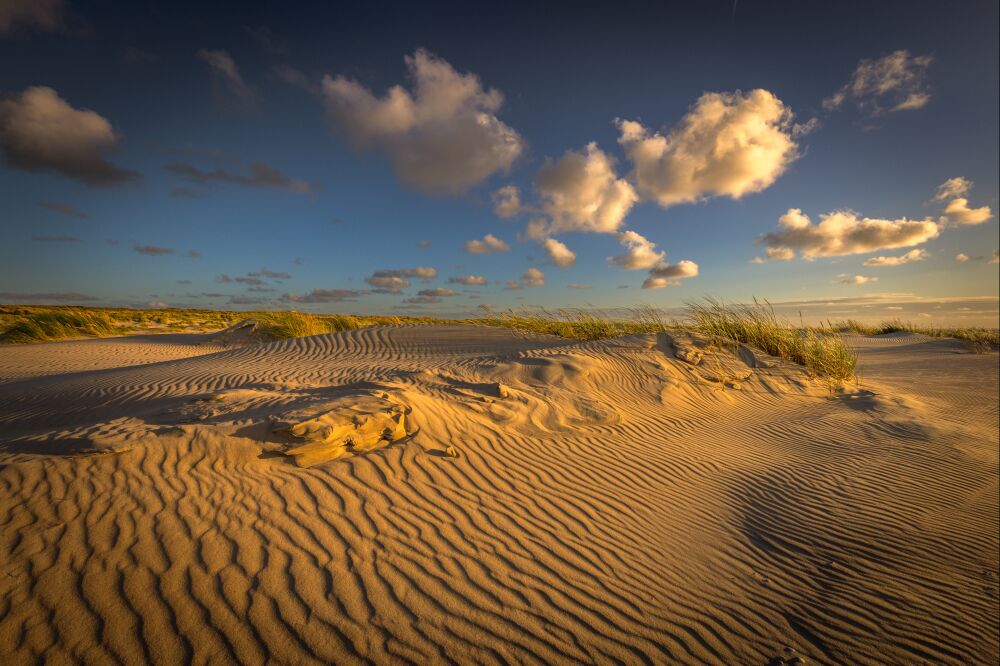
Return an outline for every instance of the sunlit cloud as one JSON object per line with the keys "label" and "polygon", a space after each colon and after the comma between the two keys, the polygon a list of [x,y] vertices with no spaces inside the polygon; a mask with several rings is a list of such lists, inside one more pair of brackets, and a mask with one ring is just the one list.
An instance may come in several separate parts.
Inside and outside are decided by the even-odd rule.
{"label": "sunlit cloud", "polygon": [[437,288],[426,289],[418,291],[416,296],[410,298],[404,299],[403,303],[414,304],[427,304],[440,303],[445,298],[455,296],[456,292],[451,289],[439,287]]}
{"label": "sunlit cloud", "polygon": [[642,289],[657,289],[667,287],[677,286],[681,284],[680,280],[694,277],[699,274],[699,267],[694,261],[682,260],[673,265],[665,261],[659,262],[649,270],[649,275],[642,285]]}
{"label": "sunlit cloud", "polygon": [[765,235],[761,240],[768,248],[777,248],[784,252],[796,251],[806,258],[839,256],[915,246],[937,237],[941,231],[940,226],[931,220],[909,220],[905,218],[894,220],[861,217],[853,211],[836,211],[821,215],[819,223],[813,224],[808,216],[799,209],[792,208],[779,218],[779,230]]}
{"label": "sunlit cloud", "polygon": [[393,86],[380,98],[358,82],[342,76],[322,78],[322,90],[330,119],[357,146],[376,145],[386,153],[400,179],[413,188],[433,194],[455,195],[463,193],[498,172],[506,172],[524,150],[524,141],[516,131],[498,119],[497,114],[503,102],[503,95],[496,89],[484,89],[477,75],[459,73],[447,62],[424,50],[419,50],[404,59],[414,83],[412,92],[399,85]]}
{"label": "sunlit cloud", "polygon": [[576,254],[573,252],[562,242],[552,238],[547,238],[541,244],[543,249],[546,253],[552,263],[558,267],[567,268],[574,265],[576,261]]}
{"label": "sunlit cloud", "polygon": [[864,266],[896,266],[912,262],[921,261],[929,257],[929,255],[924,249],[915,249],[899,256],[879,256],[870,258],[864,261]]}
{"label": "sunlit cloud", "polygon": [[971,190],[973,182],[964,177],[952,177],[938,187],[934,199],[938,201],[942,201],[963,196]]}
{"label": "sunlit cloud", "polygon": [[286,272],[272,271],[263,266],[259,271],[247,273],[249,276],[256,277],[264,277],[272,279],[283,280],[291,279],[292,276]]}
{"label": "sunlit cloud", "polygon": [[791,248],[781,247],[769,247],[765,249],[765,256],[759,256],[754,258],[750,263],[759,264],[764,264],[770,261],[789,261],[795,258],[795,253]]}
{"label": "sunlit cloud", "polygon": [[932,99],[926,82],[927,70],[933,59],[931,55],[911,56],[907,50],[898,50],[881,58],[862,60],[857,66],[850,81],[823,102],[824,109],[831,110],[839,108],[846,102],[851,101],[861,110],[874,116],[904,110],[920,109]]}
{"label": "sunlit cloud", "polygon": [[834,282],[839,284],[862,285],[878,281],[878,277],[872,277],[860,275],[839,274]]}
{"label": "sunlit cloud", "polygon": [[962,225],[977,225],[987,221],[993,217],[993,213],[989,206],[984,206],[977,208],[970,208],[967,199],[963,197],[959,197],[950,201],[945,208],[941,220],[944,224],[951,222]]}
{"label": "sunlit cloud", "polygon": [[519,188],[512,185],[508,185],[498,189],[492,194],[493,210],[496,215],[502,219],[508,219],[514,217],[530,210],[530,207],[526,207],[522,202]]}
{"label": "sunlit cloud", "polygon": [[529,223],[527,233],[529,238],[543,240],[550,235],[574,231],[605,233],[615,233],[638,198],[629,182],[615,176],[613,159],[591,142],[583,151],[569,151],[556,161],[547,161],[539,170],[535,180],[535,187],[540,199],[540,205],[547,218],[539,218]]}
{"label": "sunlit cloud", "polygon": [[619,120],[620,142],[633,166],[629,177],[642,199],[655,201],[664,207],[698,201],[711,197],[726,196],[736,199],[768,188],[798,156],[797,145],[793,137],[793,115],[780,99],[767,90],[757,89],[746,93],[708,93],[702,96],[676,126],[666,134],[652,133],[636,121]]}
{"label": "sunlit cloud", "polygon": [[482,240],[471,240],[466,243],[464,247],[465,252],[472,254],[492,254],[506,251],[511,248],[507,243],[491,234],[487,234]]}
{"label": "sunlit cloud", "polygon": [[645,270],[653,267],[664,258],[666,252],[657,252],[655,244],[636,232],[627,230],[618,234],[619,241],[626,250],[626,254],[608,257],[607,261],[611,264],[627,270]]}
{"label": "sunlit cloud", "polygon": [[92,110],[73,108],[50,87],[29,87],[19,95],[8,99],[0,99],[0,144],[6,163],[12,167],[28,171],[54,171],[82,182],[90,187],[106,187],[139,181],[142,177],[136,172],[120,168],[106,159],[106,154],[118,148],[120,139],[107,119]]}
{"label": "sunlit cloud", "polygon": [[376,271],[364,281],[374,288],[373,293],[388,293],[393,294],[398,293],[410,286],[412,278],[428,281],[437,277],[437,270],[431,267],[417,267],[406,269],[385,269]]}

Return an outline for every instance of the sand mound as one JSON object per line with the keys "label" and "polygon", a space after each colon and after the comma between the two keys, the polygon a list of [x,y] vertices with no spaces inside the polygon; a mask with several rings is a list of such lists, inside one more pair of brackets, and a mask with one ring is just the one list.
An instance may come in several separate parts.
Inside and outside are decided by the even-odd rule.
{"label": "sand mound", "polygon": [[998,420],[996,356],[957,354],[941,340],[862,347],[864,385],[836,393],[798,368],[747,349],[719,349],[701,340],[664,334],[580,343],[489,328],[437,326],[377,328],[236,348],[155,364],[18,380],[0,386],[0,637],[5,663],[69,662],[488,663],[995,663],[998,656]]}

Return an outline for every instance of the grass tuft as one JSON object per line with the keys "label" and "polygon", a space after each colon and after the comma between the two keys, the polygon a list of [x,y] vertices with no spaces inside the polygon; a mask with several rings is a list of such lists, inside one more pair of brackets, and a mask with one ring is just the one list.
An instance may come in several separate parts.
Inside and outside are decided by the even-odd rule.
{"label": "grass tuft", "polygon": [[64,309],[17,316],[3,331],[3,339],[7,342],[21,344],[88,336],[105,336],[114,335],[119,332],[119,328],[105,312],[73,309]]}
{"label": "grass tuft", "polygon": [[688,303],[687,321],[692,329],[714,340],[732,343],[742,343],[806,367],[815,376],[824,378],[833,383],[855,379],[857,356],[839,334],[816,329],[797,328],[777,316],[768,302],[743,305],[729,304],[707,297],[704,301]]}
{"label": "grass tuft", "polygon": [[830,330],[841,331],[849,331],[860,335],[871,336],[899,332],[913,333],[938,338],[953,338],[966,341],[976,353],[987,353],[1000,344],[1000,330],[979,327],[947,328],[928,326],[922,326],[898,319],[887,320],[877,324],[866,324],[857,320],[849,319],[828,325]]}

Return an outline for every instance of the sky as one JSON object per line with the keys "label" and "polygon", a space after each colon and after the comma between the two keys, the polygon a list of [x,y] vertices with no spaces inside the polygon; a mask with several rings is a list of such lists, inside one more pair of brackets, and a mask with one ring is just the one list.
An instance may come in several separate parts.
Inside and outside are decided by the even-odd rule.
{"label": "sky", "polygon": [[727,2],[516,5],[337,3],[226,3],[0,0],[0,302],[467,316],[485,306],[613,309],[648,304],[673,310],[705,295],[739,303],[762,298],[807,318],[924,319],[936,324],[998,325],[998,116],[998,7],[996,2]]}

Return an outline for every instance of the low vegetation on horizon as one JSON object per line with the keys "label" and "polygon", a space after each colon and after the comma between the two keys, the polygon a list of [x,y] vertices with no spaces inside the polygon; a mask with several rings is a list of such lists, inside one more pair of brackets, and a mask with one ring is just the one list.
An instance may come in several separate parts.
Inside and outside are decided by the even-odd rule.
{"label": "low vegetation on horizon", "polygon": [[[903,332],[965,340],[980,354],[1000,345],[1000,330],[981,328],[945,328],[921,326],[896,319],[872,326],[852,319],[819,327],[796,326],[776,315],[770,303],[732,304],[710,298],[688,303],[684,317],[678,320],[664,318],[661,311],[651,306],[633,308],[627,317],[613,317],[595,310],[567,309],[552,311],[539,308],[501,311],[484,310],[484,316],[457,322],[499,327],[578,340],[598,340],[633,334],[687,329],[722,345],[744,344],[809,368],[813,375],[837,382],[854,378],[857,356],[842,333],[869,335]],[[382,325],[450,323],[454,320],[427,317],[395,316],[326,315],[286,311],[249,312],[175,309],[143,310],[123,308],[90,308],[70,306],[0,306],[0,341],[10,343],[31,343],[83,337],[104,337],[146,332],[200,332],[221,330],[245,320],[254,320],[256,335],[262,340],[288,339]]]}

